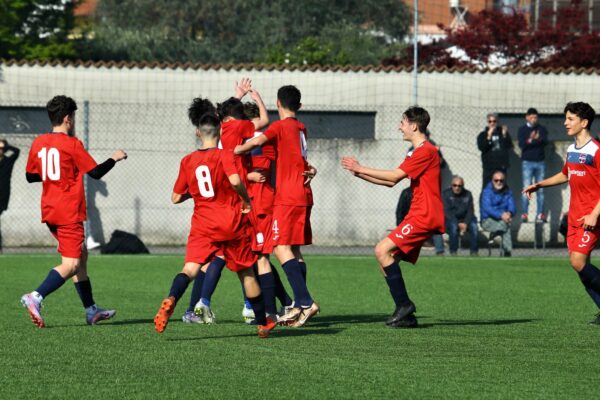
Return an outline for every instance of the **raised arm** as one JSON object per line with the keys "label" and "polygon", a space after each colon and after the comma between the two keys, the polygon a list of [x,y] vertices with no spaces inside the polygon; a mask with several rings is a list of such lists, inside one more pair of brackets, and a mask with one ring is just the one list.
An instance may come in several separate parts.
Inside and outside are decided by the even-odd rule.
{"label": "raised arm", "polygon": [[122,150],[116,150],[111,157],[104,162],[98,165],[87,173],[91,178],[98,180],[100,179],[114,167],[117,162],[127,158],[127,154]]}
{"label": "raised arm", "polygon": [[526,195],[529,200],[531,200],[531,195],[540,188],[553,186],[563,184],[568,182],[568,176],[560,172],[553,176],[534,184],[530,185],[522,190],[522,193]]}
{"label": "raised arm", "polygon": [[259,119],[254,121],[255,129],[259,130],[263,128],[268,125],[269,121],[268,114],[264,103],[258,91],[253,89],[249,92],[253,101],[257,104],[259,111]]}
{"label": "raised arm", "polygon": [[354,175],[362,179],[375,184],[392,187],[407,176],[406,172],[402,171],[401,169],[385,170],[372,168],[360,165],[358,161],[353,157],[342,157],[342,167],[350,172]]}
{"label": "raised arm", "polygon": [[261,146],[269,140],[264,134],[262,134],[254,138],[241,145],[236,146],[234,149],[234,154],[239,155],[244,154],[249,152],[255,148]]}

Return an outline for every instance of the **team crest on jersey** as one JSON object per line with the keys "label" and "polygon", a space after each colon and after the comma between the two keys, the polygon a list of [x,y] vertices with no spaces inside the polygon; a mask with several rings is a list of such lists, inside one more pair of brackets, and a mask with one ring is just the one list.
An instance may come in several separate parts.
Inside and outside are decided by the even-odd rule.
{"label": "team crest on jersey", "polygon": [[579,154],[579,156],[578,160],[580,164],[585,164],[587,159],[587,155],[582,153],[583,154]]}

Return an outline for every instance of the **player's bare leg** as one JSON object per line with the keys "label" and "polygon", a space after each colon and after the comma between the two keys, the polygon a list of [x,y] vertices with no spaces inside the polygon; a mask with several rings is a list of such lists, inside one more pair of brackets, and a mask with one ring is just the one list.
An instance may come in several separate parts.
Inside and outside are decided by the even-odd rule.
{"label": "player's bare leg", "polygon": [[398,248],[392,240],[386,237],[377,244],[374,250],[377,261],[389,287],[391,296],[394,300],[396,307],[395,311],[386,322],[386,325],[393,327],[413,327],[417,325],[417,321],[414,315],[416,308],[413,302],[409,299],[399,265],[399,257],[396,258],[392,255]]}
{"label": "player's bare leg", "polygon": [[253,308],[257,325],[257,330],[259,338],[267,338],[271,330],[275,329],[276,321],[270,317],[266,317],[264,300],[262,295],[261,290],[252,268],[247,268],[237,272],[239,278],[244,288],[245,293]]}
{"label": "player's bare leg", "polygon": [[175,309],[177,302],[185,292],[190,281],[194,279],[200,269],[201,265],[198,263],[187,262],[180,273],[176,275],[171,286],[169,296],[163,300],[159,309],[154,318],[155,329],[159,333],[164,332],[171,316]]}

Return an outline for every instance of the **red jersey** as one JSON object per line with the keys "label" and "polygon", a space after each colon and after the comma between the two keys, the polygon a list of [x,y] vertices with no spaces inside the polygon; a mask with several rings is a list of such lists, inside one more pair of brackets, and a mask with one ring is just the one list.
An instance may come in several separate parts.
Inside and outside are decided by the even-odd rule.
{"label": "red jersey", "polygon": [[570,192],[570,201],[568,217],[569,226],[580,226],[582,222],[577,220],[592,211],[600,199],[600,143],[595,140],[589,140],[582,148],[577,148],[575,144],[571,144],[567,150],[567,158],[562,173],[568,177]]}
{"label": "red jersey", "polygon": [[213,241],[223,241],[237,238],[240,234],[238,230],[242,221],[241,200],[229,181],[228,176],[238,173],[233,162],[233,153],[215,148],[201,149],[187,155],[181,160],[179,174],[174,186],[173,191],[178,194],[190,193],[194,201],[194,212],[192,218],[192,229],[203,235],[209,236]]}
{"label": "red jersey", "polygon": [[[243,144],[245,140],[254,137],[255,127],[254,122],[247,120],[235,120],[233,119],[221,124],[220,148],[232,152],[236,146]],[[236,168],[244,184],[247,185],[247,171],[248,155],[234,155],[234,157]]]}
{"label": "red jersey", "polygon": [[26,172],[39,175],[42,179],[41,213],[43,222],[53,225],[63,225],[86,221],[86,206],[83,179],[84,174],[95,168],[97,164],[90,154],[86,151],[81,141],[64,133],[47,133],[39,136],[33,141],[29,154],[26,168]]}
{"label": "red jersey", "polygon": [[272,123],[264,134],[274,145],[276,149],[276,182],[275,205],[305,206],[309,206],[313,204],[313,200],[312,191],[309,185],[303,184],[306,179],[303,173],[308,169],[307,156],[307,133],[304,124],[292,117]]}
{"label": "red jersey", "polygon": [[420,227],[441,233],[444,233],[445,219],[440,187],[441,183],[440,157],[437,148],[428,141],[424,142],[408,153],[405,160],[398,168],[407,173],[411,181],[410,186],[413,193],[410,209],[405,219],[412,221],[412,223]]}
{"label": "red jersey", "polygon": [[[253,209],[257,215],[272,214],[275,192],[272,183],[272,169],[276,154],[273,144],[267,142],[262,146],[256,148],[250,152],[250,160],[248,166],[249,172],[257,171],[261,172],[266,178],[265,182],[248,182],[248,193],[252,200],[252,205]],[[255,132],[254,137],[260,136],[263,132]]]}

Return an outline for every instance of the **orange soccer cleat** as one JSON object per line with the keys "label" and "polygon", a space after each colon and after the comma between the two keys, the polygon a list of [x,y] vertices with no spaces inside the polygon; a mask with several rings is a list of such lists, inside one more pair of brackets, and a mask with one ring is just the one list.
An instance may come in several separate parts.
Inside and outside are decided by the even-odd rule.
{"label": "orange soccer cleat", "polygon": [[277,323],[275,320],[273,320],[269,315],[266,319],[266,324],[264,325],[259,325],[257,326],[257,330],[259,338],[268,338],[270,331],[271,331],[276,327]]}
{"label": "orange soccer cleat", "polygon": [[173,313],[175,308],[176,303],[175,302],[175,298],[171,296],[172,297],[165,298],[162,302],[160,307],[154,319],[155,328],[158,333],[162,333],[166,328],[170,317]]}

